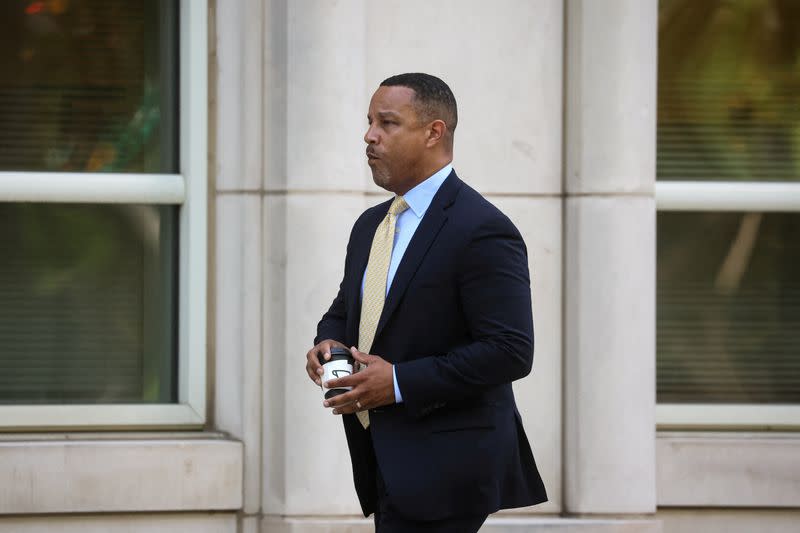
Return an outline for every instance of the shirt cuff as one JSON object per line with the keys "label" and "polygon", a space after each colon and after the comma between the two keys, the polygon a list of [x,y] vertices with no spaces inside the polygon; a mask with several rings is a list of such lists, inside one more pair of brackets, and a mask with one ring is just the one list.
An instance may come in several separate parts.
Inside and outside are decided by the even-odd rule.
{"label": "shirt cuff", "polygon": [[392,365],[393,381],[395,399],[395,403],[402,403],[403,401],[397,381],[395,369],[395,365]]}

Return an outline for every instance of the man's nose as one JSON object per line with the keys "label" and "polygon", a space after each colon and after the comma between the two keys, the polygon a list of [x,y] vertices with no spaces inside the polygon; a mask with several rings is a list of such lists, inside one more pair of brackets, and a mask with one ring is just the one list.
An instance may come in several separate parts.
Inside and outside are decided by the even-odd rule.
{"label": "man's nose", "polygon": [[373,126],[369,126],[364,136],[364,141],[368,144],[373,144],[377,143],[378,139],[378,138],[374,130]]}

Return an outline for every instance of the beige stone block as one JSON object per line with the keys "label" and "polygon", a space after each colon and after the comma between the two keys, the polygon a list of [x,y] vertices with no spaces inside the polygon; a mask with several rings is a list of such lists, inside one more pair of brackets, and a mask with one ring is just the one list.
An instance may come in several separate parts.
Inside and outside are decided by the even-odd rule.
{"label": "beige stone block", "polygon": [[213,151],[216,157],[215,180],[217,190],[260,190],[262,183],[262,107],[264,98],[262,49],[263,23],[262,11],[264,4],[261,0],[242,0],[237,8],[223,9],[219,3],[215,12],[215,34],[210,40],[216,46],[216,88],[209,92],[216,97],[212,109],[215,114],[211,122],[217,128],[212,133],[216,143]]}
{"label": "beige stone block", "polygon": [[[285,4],[286,35],[286,89],[285,93],[286,119],[285,129],[277,133],[286,136],[286,175],[268,175],[267,184],[269,189],[353,191],[362,190],[365,160],[363,135],[365,129],[368,98],[364,91],[365,31],[365,9],[363,0],[353,0],[346,2],[321,2],[313,0],[294,0]],[[274,127],[270,121],[266,127]]]}
{"label": "beige stone block", "polygon": [[289,358],[286,349],[286,303],[287,297],[286,280],[288,248],[286,231],[287,197],[282,195],[268,195],[263,198],[264,241],[263,252],[263,347],[261,355],[264,367],[262,374],[263,406],[262,441],[262,510],[267,513],[283,514],[284,510],[286,488],[285,457],[287,450],[285,434],[285,423],[286,387],[284,379]]}
{"label": "beige stone block", "polygon": [[215,423],[217,428],[244,442],[244,512],[259,512],[261,498],[260,487],[262,400],[261,366],[262,362],[261,330],[262,322],[262,200],[259,194],[222,194],[216,198],[215,277]]}
{"label": "beige stone block", "polygon": [[659,506],[692,507],[800,507],[800,441],[800,436],[795,433],[705,433],[659,432],[657,439],[657,490]]}
{"label": "beige stone block", "polygon": [[565,223],[565,391],[564,395],[565,451],[565,509],[572,513],[647,513],[655,510],[655,206],[653,198],[621,196],[617,197],[580,197],[567,199]]}
{"label": "beige stone block", "polygon": [[766,533],[796,533],[800,522],[800,510],[742,509],[676,509],[672,510],[659,510],[657,517],[662,521],[664,533]]}
{"label": "beige stone block", "polygon": [[0,443],[0,478],[6,481],[0,485],[0,514],[72,513],[146,511],[236,510],[242,506],[242,445],[238,442],[220,439],[165,440],[68,440],[12,441]]}
{"label": "beige stone block", "polygon": [[[459,120],[456,132],[454,161],[457,172],[482,192],[502,193],[515,192],[555,193],[561,191],[563,19],[562,0],[484,2],[480,0],[427,2],[423,0],[403,1],[367,3],[366,91],[370,96],[384,78],[403,72],[426,72],[439,76],[452,88],[458,102]],[[373,187],[367,176],[368,187]]]}
{"label": "beige stone block", "polygon": [[263,116],[253,118],[262,125],[262,143],[261,150],[264,169],[263,188],[273,190],[284,190],[287,186],[287,98],[289,81],[288,72],[288,41],[287,0],[272,0],[262,3],[263,27],[263,81],[259,86],[263,93]]}
{"label": "beige stone block", "polygon": [[655,158],[657,31],[658,2],[654,0],[617,0],[606,2],[591,0],[567,0],[566,79],[566,127],[565,138],[567,191],[571,193],[652,193],[655,180]]}

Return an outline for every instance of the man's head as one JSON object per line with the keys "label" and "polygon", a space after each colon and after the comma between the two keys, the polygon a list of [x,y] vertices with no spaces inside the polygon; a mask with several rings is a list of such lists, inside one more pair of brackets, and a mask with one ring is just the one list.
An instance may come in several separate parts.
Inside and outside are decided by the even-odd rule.
{"label": "man's head", "polygon": [[397,194],[402,195],[452,160],[453,136],[457,121],[457,109],[455,99],[449,87],[437,77],[419,73],[410,73],[393,76],[383,81],[371,100],[368,115],[369,127],[364,138],[368,145],[367,150],[368,161],[376,184]]}

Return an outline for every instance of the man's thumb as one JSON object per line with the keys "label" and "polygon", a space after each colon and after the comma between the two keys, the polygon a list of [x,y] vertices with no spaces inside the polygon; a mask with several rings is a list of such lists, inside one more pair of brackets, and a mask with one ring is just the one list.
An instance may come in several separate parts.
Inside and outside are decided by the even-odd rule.
{"label": "man's thumb", "polygon": [[351,348],[351,352],[355,359],[356,360],[361,363],[366,364],[369,362],[369,358],[368,354],[365,354],[361,352],[354,346],[352,347]]}

